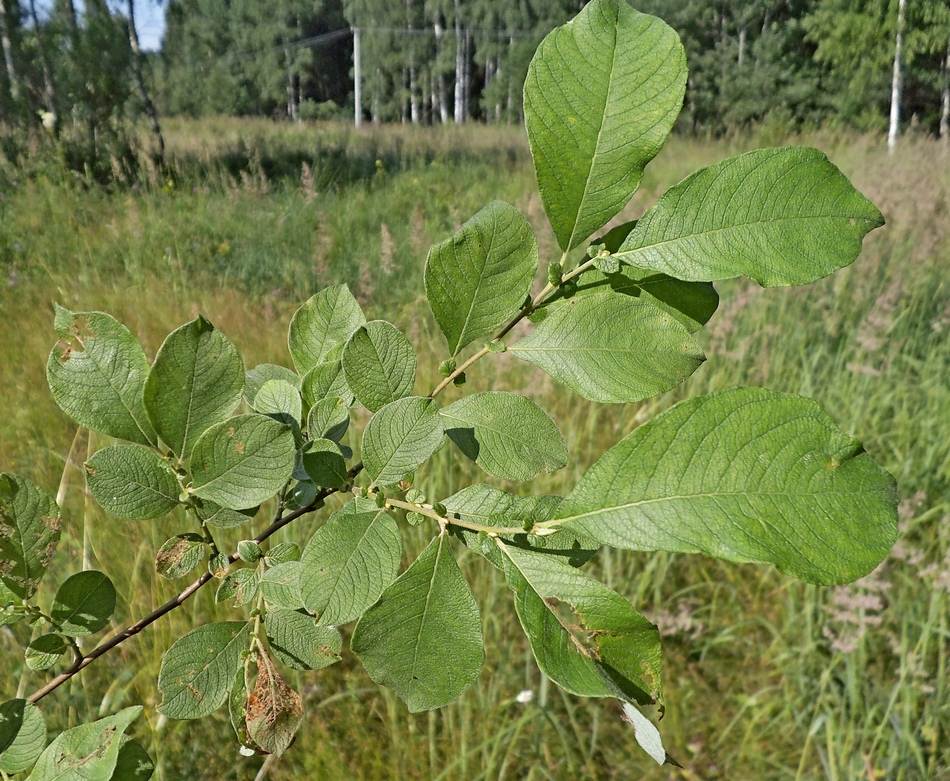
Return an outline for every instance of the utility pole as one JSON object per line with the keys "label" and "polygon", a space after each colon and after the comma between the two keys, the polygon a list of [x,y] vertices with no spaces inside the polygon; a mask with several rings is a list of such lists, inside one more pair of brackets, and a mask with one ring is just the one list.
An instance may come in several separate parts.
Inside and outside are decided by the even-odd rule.
{"label": "utility pole", "polygon": [[353,60],[354,64],[354,101],[355,105],[354,122],[356,128],[360,128],[362,124],[361,85],[361,62],[360,39],[360,29],[356,27],[352,28],[354,48]]}

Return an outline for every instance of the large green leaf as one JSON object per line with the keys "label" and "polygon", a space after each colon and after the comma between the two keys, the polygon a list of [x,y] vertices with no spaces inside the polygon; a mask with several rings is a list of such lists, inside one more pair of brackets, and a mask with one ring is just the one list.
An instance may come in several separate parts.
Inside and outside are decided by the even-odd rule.
{"label": "large green leaf", "polygon": [[531,399],[517,394],[505,392],[485,392],[466,396],[440,411],[446,435],[458,446],[461,451],[491,475],[508,480],[528,480],[541,471],[551,472],[566,466],[568,455],[566,443],[553,419]]}
{"label": "large green leaf", "polygon": [[210,714],[223,704],[241,661],[241,654],[248,649],[249,637],[248,624],[240,621],[207,624],[192,630],[172,644],[164,656],[158,679],[158,687],[162,695],[162,702],[158,709],[168,717],[178,719],[196,719]]}
{"label": "large green leaf", "polygon": [[669,314],[642,298],[636,298],[609,291],[576,297],[549,305],[546,316],[529,335],[509,347],[509,351],[518,357],[538,366],[585,398],[604,403],[635,402],[672,389],[695,371],[705,358],[701,349],[685,327]]}
{"label": "large green leaf", "polygon": [[[472,484],[443,501],[450,518],[489,527],[525,528],[554,519],[563,498],[558,496],[542,495],[522,497],[482,484]],[[523,533],[501,535],[507,544],[562,557],[572,566],[579,567],[593,556],[600,545],[588,537],[573,531],[558,529],[552,534],[539,535]],[[497,567],[504,569],[504,560],[492,538],[477,531],[453,524],[449,529],[468,547],[479,553]]]}
{"label": "large green leaf", "polygon": [[653,624],[637,612],[621,595],[554,556],[509,545],[496,539],[495,543],[505,557],[510,584],[516,593],[516,608],[542,671],[567,690],[582,696],[618,696],[618,692],[643,704],[662,700],[661,655],[659,632]]}
{"label": "large green leaf", "polygon": [[298,428],[302,422],[302,401],[300,392],[294,384],[281,379],[266,381],[255,396],[253,407],[257,412],[271,417],[280,422],[289,424]]}
{"label": "large green leaf", "polygon": [[681,108],[687,77],[685,53],[676,33],[661,20],[635,11],[623,0],[594,0],[571,22],[554,30],[542,41],[529,67],[524,89],[525,121],[543,203],[561,249],[567,250],[580,243],[620,211],[639,186],[645,165],[659,152]]}
{"label": "large green leaf", "polygon": [[0,473],[0,579],[9,590],[22,599],[29,599],[34,594],[59,541],[61,520],[59,508],[52,497],[33,483],[16,475]]}
{"label": "large green leaf", "polygon": [[812,583],[827,584],[849,582],[871,571],[887,554],[896,537],[896,492],[893,478],[870,458],[858,441],[842,433],[814,401],[757,388],[735,387],[683,402],[638,428],[612,448],[590,469],[557,511],[568,527],[585,532],[605,544],[627,549],[696,552],[735,561],[772,563],[782,571]]}
{"label": "large green leaf", "polygon": [[115,516],[124,519],[150,519],[164,515],[178,505],[181,488],[175,470],[155,450],[137,445],[120,444],[99,450],[85,464],[86,482],[90,492],[103,509]]}
{"label": "large green leaf", "polygon": [[70,729],[62,733],[44,750],[29,777],[30,781],[111,781],[117,764],[125,730],[142,712],[142,706],[133,706],[122,710],[115,715]]}
{"label": "large green leaf", "polygon": [[149,365],[143,349],[128,329],[109,315],[99,312],[74,313],[56,306],[55,327],[61,340],[50,353],[47,364],[48,383],[56,403],[80,425],[107,435],[142,444],[155,444],[155,433],[145,411],[143,396]]}
{"label": "large green leaf", "polygon": [[342,647],[342,639],[338,630],[329,626],[318,626],[314,618],[302,612],[286,610],[269,610],[265,616],[264,627],[271,649],[278,660],[292,669],[301,670],[318,670],[339,661]]}
{"label": "large green leaf", "polygon": [[110,781],[148,781],[154,773],[155,768],[154,763],[143,746],[135,740],[125,740],[121,744],[115,768]]}
{"label": "large green leaf", "polygon": [[0,771],[9,774],[15,774],[27,769],[35,762],[45,747],[47,731],[44,719],[38,708],[26,699],[13,699],[0,704]]}
{"label": "large green leaf", "polygon": [[426,295],[436,320],[447,340],[450,352],[453,356],[474,340],[491,332],[516,314],[524,303],[538,266],[538,246],[530,226],[520,212],[505,202],[496,200],[477,213],[452,237],[432,247],[427,258],[424,275]]}
{"label": "large green leaf", "polygon": [[443,439],[444,433],[436,404],[431,398],[419,397],[408,397],[388,404],[377,412],[367,425],[362,438],[362,454],[365,470],[377,485],[391,485],[398,482],[421,465],[437,450]]}
{"label": "large green leaf", "polygon": [[455,700],[477,678],[484,659],[482,631],[477,605],[451,551],[448,535],[442,534],[430,543],[411,566],[384,592],[379,602],[367,611],[356,626],[351,642],[351,650],[359,657],[374,682],[392,689],[405,701],[411,713],[441,707]]}
{"label": "large green leaf", "polygon": [[349,425],[349,407],[341,397],[329,397],[316,402],[311,408],[308,415],[307,424],[308,435],[313,439],[326,438],[338,443],[346,432]]}
{"label": "large green leaf", "polygon": [[340,447],[337,443],[329,439],[319,438],[307,443],[301,450],[300,458],[304,469],[307,475],[314,484],[321,487],[339,488],[346,484],[349,478],[345,460]]}
{"label": "large green leaf", "polygon": [[317,365],[324,362],[333,349],[345,343],[360,326],[366,324],[365,316],[345,283],[327,288],[317,293],[298,309],[291,321],[288,338],[290,352],[298,373],[303,376]]}
{"label": "large green leaf", "polygon": [[150,420],[161,439],[179,456],[188,457],[197,439],[211,426],[228,418],[241,400],[245,385],[244,366],[236,347],[208,321],[200,317],[175,330],[166,338],[157,355],[145,385],[145,405]]}
{"label": "large green leaf", "polygon": [[110,620],[115,609],[117,596],[115,588],[111,581],[103,572],[88,570],[73,575],[63,582],[56,593],[51,612],[51,616],[56,623],[59,631],[68,636],[79,637],[99,632]]}
{"label": "large green leaf", "polygon": [[416,375],[416,356],[408,339],[393,325],[385,321],[372,321],[357,329],[344,348],[342,360],[342,368],[348,385],[359,403],[374,412],[386,404],[406,396],[412,391]]}
{"label": "large green leaf", "polygon": [[636,225],[622,245],[617,257],[633,266],[663,272],[682,280],[712,281],[743,275],[767,286],[807,284],[853,262],[860,251],[863,236],[885,222],[880,213],[819,150],[799,147],[756,150],[702,169],[667,191]]}
{"label": "large green leaf", "polygon": [[225,507],[238,510],[254,507],[274,495],[289,479],[293,471],[296,457],[294,438],[291,428],[263,415],[250,414],[235,417],[209,428],[196,443],[192,455],[191,467],[196,495]]}
{"label": "large green leaf", "polygon": [[264,363],[259,365],[245,372],[245,386],[243,394],[244,401],[250,406],[254,408],[254,400],[257,394],[266,382],[273,380],[282,380],[300,389],[301,379],[292,369],[277,365]]}
{"label": "large green leaf", "polygon": [[395,521],[388,512],[369,501],[352,500],[334,515],[314,533],[304,550],[301,558],[300,591],[306,609],[317,616],[321,624],[330,625],[344,624],[359,618],[380,596],[396,577],[402,556],[401,536]]}
{"label": "large green leaf", "polygon": [[[313,367],[303,378],[301,384],[301,393],[306,406],[308,408],[329,397],[341,397],[349,407],[354,401],[354,395],[347,383],[341,360],[337,358],[327,360]],[[342,356],[342,348],[338,351]]]}

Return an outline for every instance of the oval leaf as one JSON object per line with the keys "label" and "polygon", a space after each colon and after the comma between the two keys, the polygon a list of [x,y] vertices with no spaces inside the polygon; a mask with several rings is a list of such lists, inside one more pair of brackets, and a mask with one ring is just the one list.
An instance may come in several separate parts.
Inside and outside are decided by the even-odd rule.
{"label": "oval leaf", "polygon": [[85,463],[86,482],[90,492],[103,509],[118,518],[135,520],[155,518],[164,515],[178,505],[181,490],[175,470],[154,450],[137,445],[122,445],[102,448]]}
{"label": "oval leaf", "polygon": [[298,373],[302,376],[324,361],[333,349],[345,343],[359,327],[367,323],[358,303],[346,285],[337,285],[322,290],[309,299],[294,315],[290,325],[288,338],[290,353]]}
{"label": "oval leaf", "polygon": [[736,387],[682,402],[631,433],[593,465],[558,510],[558,518],[570,519],[566,527],[585,532],[603,543],[626,549],[698,552],[732,561],[772,563],[782,571],[815,584],[849,583],[871,571],[885,557],[896,537],[896,492],[893,478],[865,453],[861,443],[841,432],[814,401],[762,389]]}
{"label": "oval leaf", "polygon": [[223,602],[233,600],[233,605],[238,608],[250,602],[258,595],[259,576],[256,570],[251,568],[240,568],[228,574],[222,581],[215,594],[215,602]]}
{"label": "oval leaf", "polygon": [[68,649],[68,645],[61,635],[53,633],[49,633],[40,636],[31,641],[25,651],[25,660],[28,667],[32,670],[45,670],[55,665]]}
{"label": "oval leaf", "polygon": [[243,399],[250,407],[254,408],[254,399],[265,383],[271,380],[282,380],[289,383],[299,390],[301,379],[292,369],[273,364],[261,364],[245,372],[245,385],[243,395]]}
{"label": "oval leaf", "polygon": [[362,456],[365,469],[377,485],[393,485],[420,466],[437,450],[443,439],[444,433],[436,404],[431,398],[419,397],[407,397],[387,405],[377,412],[367,425],[362,438]]}
{"label": "oval leaf", "polygon": [[194,494],[222,506],[237,510],[254,507],[273,496],[289,479],[293,471],[296,457],[294,438],[291,428],[263,415],[250,414],[235,417],[209,428],[196,443],[192,454],[191,469],[194,480]]}
{"label": "oval leaf", "polygon": [[491,475],[508,480],[528,480],[541,471],[552,472],[566,465],[568,457],[567,446],[556,424],[545,411],[529,398],[508,392],[485,392],[467,396],[440,411],[446,435],[456,444],[463,453]]}
{"label": "oval leaf", "polygon": [[524,303],[538,266],[538,246],[530,226],[522,215],[509,204],[496,200],[477,213],[452,237],[430,249],[426,262],[424,276],[426,294],[435,318],[447,340],[450,352],[453,356],[474,340],[493,331],[515,315]]}
{"label": "oval leaf", "polygon": [[683,280],[711,281],[747,275],[764,286],[797,285],[813,282],[856,260],[864,235],[885,223],[880,213],[819,150],[800,147],[757,150],[702,169],[667,191],[636,225],[622,245],[617,257],[633,266],[659,271]]}
{"label": "oval leaf", "polygon": [[113,615],[116,604],[116,590],[110,579],[102,572],[90,570],[78,573],[70,577],[61,585],[56,594],[51,611],[51,616],[58,626],[59,631],[68,636],[79,637],[95,633],[104,628]]}
{"label": "oval leaf", "polygon": [[314,618],[302,612],[283,610],[271,610],[265,615],[264,626],[270,647],[278,661],[295,670],[318,670],[339,661],[342,647],[342,638],[335,628],[327,626],[318,626]]}
{"label": "oval leaf", "polygon": [[0,578],[5,586],[21,599],[28,599],[34,594],[59,541],[61,520],[59,508],[52,497],[33,483],[16,475],[0,473],[0,563]]}
{"label": "oval leaf", "polygon": [[455,700],[478,677],[484,658],[481,622],[476,603],[451,551],[448,535],[443,534],[431,542],[415,561],[383,594],[379,602],[365,613],[355,628],[350,649],[358,656],[374,682],[389,687],[405,701],[410,713],[441,707]]}
{"label": "oval leaf", "polygon": [[593,401],[611,403],[640,401],[671,389],[693,373],[705,359],[703,352],[685,327],[670,315],[644,300],[606,291],[586,296],[580,296],[549,306],[545,317],[530,334],[508,348],[509,352],[539,367],[583,397]]}
{"label": "oval leaf", "polygon": [[321,487],[339,488],[346,484],[349,478],[345,460],[338,444],[328,439],[317,439],[304,446],[301,452],[301,458],[304,470],[314,484]]}
{"label": "oval leaf", "polygon": [[623,0],[593,0],[573,21],[554,30],[542,41],[531,62],[524,88],[525,121],[543,203],[561,249],[567,250],[580,243],[620,211],[638,188],[645,166],[659,152],[681,108],[687,77],[685,54],[676,32],[659,19],[636,12]]}
{"label": "oval leaf", "polygon": [[393,325],[385,321],[371,321],[357,330],[346,344],[342,358],[342,366],[347,384],[360,404],[374,412],[386,404],[406,396],[412,391],[416,375],[416,356],[408,339]]}
{"label": "oval leaf", "polygon": [[144,402],[144,391],[149,365],[143,349],[128,329],[109,315],[99,312],[74,313],[56,306],[55,326],[61,340],[50,353],[47,364],[47,379],[54,399],[61,409],[80,425],[106,435],[142,444],[155,444],[155,433],[146,413]]}
{"label": "oval leaf", "polygon": [[202,626],[188,633],[175,642],[164,655],[159,675],[158,686],[163,698],[158,710],[170,718],[183,719],[201,718],[215,711],[224,702],[237,670],[241,665],[241,654],[248,648],[249,632],[246,622],[221,622]]}
{"label": "oval leaf", "polygon": [[145,385],[145,403],[149,418],[161,439],[179,456],[188,458],[197,439],[211,426],[228,418],[241,399],[245,383],[243,362],[235,346],[208,321],[200,317],[173,331],[160,348]]}
{"label": "oval leaf", "polygon": [[152,777],[155,768],[152,760],[143,746],[135,740],[127,740],[121,744],[115,768],[111,777],[110,781],[147,781]]}
{"label": "oval leaf", "polygon": [[253,407],[257,412],[271,417],[283,423],[300,425],[302,418],[302,401],[301,396],[295,385],[284,380],[269,380],[260,389],[256,395]]}
{"label": "oval leaf", "polygon": [[0,704],[0,772],[14,774],[24,771],[34,764],[46,745],[47,730],[42,714],[36,706],[24,699],[15,699]]}
{"label": "oval leaf", "polygon": [[321,400],[314,404],[308,413],[307,430],[311,439],[327,438],[339,444],[349,425],[349,407],[341,397],[329,397]]}
{"label": "oval leaf", "polygon": [[205,557],[207,541],[200,535],[193,533],[186,533],[169,538],[161,547],[156,555],[155,562],[155,569],[158,574],[168,579],[175,579],[186,576],[197,567]]}
{"label": "oval leaf", "polygon": [[117,764],[125,730],[142,712],[142,706],[132,706],[112,716],[67,730],[59,735],[43,752],[30,775],[31,781],[111,781]]}
{"label": "oval leaf", "polygon": [[347,384],[341,361],[337,359],[326,361],[317,365],[304,376],[301,385],[301,392],[305,403],[308,408],[327,398],[336,397],[341,397],[348,406],[352,405],[355,397]]}
{"label": "oval leaf", "polygon": [[280,610],[298,610],[303,608],[299,584],[301,568],[301,563],[297,561],[291,561],[269,568],[261,578],[260,589],[266,604],[269,608]]}
{"label": "oval leaf", "polygon": [[[313,534],[301,557],[300,582],[301,598],[306,609],[317,616],[322,625],[345,624],[358,618],[375,602],[396,577],[402,556],[401,537],[396,523],[389,513],[370,502],[362,504],[352,500]],[[356,508],[370,506],[361,511]]]}
{"label": "oval leaf", "polygon": [[269,656],[259,649],[256,654],[258,673],[255,685],[248,697],[245,716],[246,727],[250,737],[262,751],[279,756],[290,746],[303,719],[303,707],[300,695],[283,681]]}

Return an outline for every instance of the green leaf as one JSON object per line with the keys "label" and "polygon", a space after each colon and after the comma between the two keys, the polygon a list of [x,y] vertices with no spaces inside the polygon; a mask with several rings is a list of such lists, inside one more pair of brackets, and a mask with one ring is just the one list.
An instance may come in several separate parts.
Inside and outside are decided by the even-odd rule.
{"label": "green leaf", "polygon": [[29,777],[30,781],[111,781],[117,764],[125,730],[143,712],[141,705],[124,709],[112,716],[67,730],[59,735],[43,752]]}
{"label": "green leaf", "polygon": [[142,444],[155,444],[155,433],[145,411],[143,396],[149,365],[143,349],[128,329],[109,315],[98,312],[74,313],[56,306],[56,328],[61,340],[50,353],[47,364],[47,379],[54,399],[61,409],[80,425],[106,435]]}
{"label": "green leaf", "polygon": [[424,279],[426,294],[435,318],[447,340],[449,349],[453,356],[474,340],[495,330],[518,312],[528,294],[538,266],[538,246],[530,226],[522,215],[509,204],[496,200],[480,211],[453,236],[430,249],[425,266]]}
{"label": "green leaf", "polygon": [[367,424],[362,440],[362,454],[365,470],[377,485],[392,485],[397,483],[424,463],[438,448],[444,437],[443,429],[436,404],[430,397],[408,397],[390,403],[377,412]]}
{"label": "green leaf", "polygon": [[121,744],[115,768],[110,781],[148,781],[153,775],[155,768],[152,760],[143,746],[135,740],[126,740]]}
{"label": "green leaf", "polygon": [[155,569],[158,574],[167,579],[176,579],[186,576],[198,566],[205,557],[207,541],[200,535],[193,533],[184,533],[170,538],[163,544],[156,555],[155,562]]}
{"label": "green leaf", "polygon": [[738,276],[748,276],[764,286],[807,284],[853,262],[859,253],[864,235],[885,223],[879,211],[851,185],[847,178],[819,151],[798,146],[754,151],[700,170],[666,192],[641,219],[620,248],[618,258],[634,266],[666,273],[679,279],[710,281]]}
{"label": "green leaf", "polygon": [[266,752],[279,757],[290,746],[303,719],[303,707],[300,695],[283,681],[270,658],[265,652],[258,650],[256,656],[258,671],[256,682],[247,702],[245,721],[248,733],[256,745]]}
{"label": "green leaf", "polygon": [[268,607],[272,609],[295,611],[303,608],[299,583],[301,570],[301,563],[297,561],[291,561],[269,568],[261,578],[261,593]]}
{"label": "green leaf", "polygon": [[464,397],[440,411],[446,434],[464,454],[493,476],[510,480],[528,480],[541,471],[552,472],[566,465],[568,458],[567,446],[556,424],[548,414],[529,398],[508,392],[484,392]]}
{"label": "green leaf", "polygon": [[163,698],[158,710],[172,719],[197,719],[214,712],[224,702],[237,670],[241,665],[241,654],[248,649],[249,631],[245,621],[206,624],[191,631],[172,644],[164,656],[159,675],[158,686]]}
{"label": "green leaf", "polygon": [[346,285],[338,285],[324,289],[313,296],[295,313],[290,324],[288,340],[290,352],[298,373],[302,376],[327,359],[332,349],[345,343],[366,320],[357,302]]}
{"label": "green leaf", "polygon": [[220,603],[232,600],[235,608],[248,604],[257,596],[260,577],[254,568],[240,568],[226,575],[219,586],[215,594],[215,601]]}
{"label": "green leaf", "polygon": [[705,359],[703,352],[684,326],[673,317],[644,300],[606,291],[553,304],[547,308],[548,315],[536,326],[534,331],[509,348],[509,352],[539,367],[583,397],[593,401],[608,403],[634,402],[657,395],[676,386],[696,370]]}
{"label": "green leaf", "polygon": [[249,414],[235,417],[209,428],[196,443],[192,454],[191,469],[194,480],[194,494],[223,506],[236,510],[251,508],[272,497],[290,478],[295,464],[296,452],[293,434],[290,427],[261,415]]}
{"label": "green leaf", "polygon": [[307,474],[316,486],[332,488],[339,488],[346,484],[349,479],[345,460],[338,444],[328,439],[316,439],[304,446],[301,452],[302,465]]}
{"label": "green leaf", "polygon": [[181,490],[175,470],[154,450],[138,445],[122,444],[101,449],[85,463],[86,482],[90,492],[103,509],[119,519],[144,520],[163,516],[179,504]]}
{"label": "green leaf", "polygon": [[265,562],[268,567],[272,567],[293,561],[299,561],[301,557],[301,551],[297,544],[288,542],[283,542],[272,546],[264,555]]}
{"label": "green leaf", "polygon": [[289,383],[299,390],[301,383],[301,378],[291,369],[278,365],[265,363],[259,365],[245,373],[245,385],[243,395],[244,400],[250,407],[254,408],[254,401],[257,394],[266,382],[273,380],[281,380]]}
{"label": "green leaf", "polygon": [[36,638],[26,647],[25,660],[30,670],[45,670],[54,666],[67,651],[69,646],[61,635],[54,633],[47,633]]}
{"label": "green leaf", "polygon": [[301,598],[306,609],[317,616],[322,625],[345,624],[358,618],[379,599],[384,590],[391,585],[397,575],[402,556],[402,543],[397,524],[390,514],[367,500],[352,500],[315,532],[306,546],[301,557],[300,582]]}
{"label": "green leaf", "polygon": [[210,427],[227,419],[241,400],[245,382],[243,362],[235,346],[208,321],[199,315],[197,319],[175,330],[166,338],[157,355],[145,385],[145,404],[149,418],[162,440],[179,456],[188,457],[199,437]]}
{"label": "green leaf", "polygon": [[442,707],[455,700],[477,677],[484,660],[481,623],[476,603],[451,551],[448,535],[443,534],[431,542],[415,561],[383,594],[380,600],[363,615],[352,634],[351,649],[360,659],[373,681],[390,688],[405,701],[411,713]]}
{"label": "green leaf", "polygon": [[242,745],[248,747],[253,746],[253,742],[248,733],[246,725],[247,691],[246,668],[242,665],[236,670],[228,701],[229,720],[236,736]]}
{"label": "green leaf", "polygon": [[305,403],[308,408],[327,398],[341,397],[348,407],[354,403],[355,397],[348,385],[339,359],[331,359],[319,364],[306,374],[302,380],[301,391]]}
{"label": "green leaf", "polygon": [[[662,701],[661,652],[659,633],[656,627],[633,608],[621,595],[556,557],[512,546],[496,539],[496,543],[507,561],[506,571],[518,573],[510,579],[516,592],[532,591],[529,600],[539,598],[560,626],[556,627],[555,639],[540,628],[553,626],[549,618],[538,622],[534,610],[524,611],[527,602],[521,592],[516,600],[519,615],[542,671],[567,690],[582,696],[618,696],[616,691],[643,704]],[[591,686],[588,679],[593,671],[602,681]],[[581,659],[568,659],[564,650]]]}
{"label": "green leaf", "polygon": [[15,609],[18,604],[22,604],[22,600],[0,580],[0,628],[13,625],[26,618],[27,614]]}
{"label": "green leaf", "polygon": [[341,397],[328,397],[317,402],[310,408],[307,424],[307,432],[312,439],[326,438],[339,443],[349,425],[349,406]]}
{"label": "green leaf", "polygon": [[412,391],[416,375],[416,356],[408,339],[389,322],[376,320],[360,327],[345,345],[342,358],[342,368],[348,385],[358,402],[374,413],[386,404],[406,396]]}
{"label": "green leaf", "polygon": [[283,423],[299,426],[302,420],[302,402],[301,395],[294,384],[281,380],[269,380],[261,388],[255,397],[253,408],[261,414],[267,415]]}
{"label": "green leaf", "polygon": [[0,771],[9,774],[16,774],[29,768],[41,754],[46,744],[47,729],[41,711],[26,699],[14,699],[0,704]]}
{"label": "green leaf", "polygon": [[266,614],[264,622],[265,631],[271,649],[278,660],[292,669],[301,670],[318,670],[339,661],[342,647],[342,638],[335,628],[327,626],[318,626],[314,618],[302,612],[283,610],[272,610]]}
{"label": "green leaf", "polygon": [[886,556],[896,537],[896,492],[893,478],[866,454],[861,443],[840,431],[814,401],[757,388],[734,387],[681,403],[629,434],[594,464],[559,509],[556,517],[567,520],[567,527],[584,532],[609,545],[626,549],[698,552],[732,561],[771,563],[785,573],[816,584],[848,583],[868,573]]}
{"label": "green leaf", "polygon": [[111,581],[104,573],[92,570],[77,573],[67,579],[59,588],[54,599],[51,616],[58,626],[59,631],[68,636],[79,637],[96,633],[106,626],[114,613],[117,597],[115,588]]}
{"label": "green leaf", "polygon": [[52,497],[34,483],[16,475],[0,473],[0,581],[20,599],[28,599],[33,596],[59,541],[61,520],[59,508]]}
{"label": "green leaf", "polygon": [[231,528],[242,525],[253,519],[260,507],[254,507],[242,510],[233,510],[219,505],[209,500],[205,500],[198,497],[193,498],[196,512],[199,518],[211,526],[218,528]]}
{"label": "green leaf", "polygon": [[[489,527],[529,527],[555,518],[563,497],[544,495],[520,497],[483,484],[473,484],[443,501],[450,517]],[[524,533],[502,535],[506,543],[522,548],[541,551],[564,558],[571,566],[578,567],[590,560],[600,545],[589,537],[567,530],[556,529],[553,534],[539,535]],[[498,568],[504,569],[504,561],[493,539],[485,534],[453,524],[450,529],[466,546],[482,555]]]}
{"label": "green leaf", "polygon": [[525,121],[543,203],[562,250],[573,248],[617,214],[638,188],[645,166],[659,152],[681,108],[687,77],[685,55],[677,34],[661,20],[635,11],[623,0],[594,0],[572,21],[554,30],[541,42],[530,64],[524,89]]}

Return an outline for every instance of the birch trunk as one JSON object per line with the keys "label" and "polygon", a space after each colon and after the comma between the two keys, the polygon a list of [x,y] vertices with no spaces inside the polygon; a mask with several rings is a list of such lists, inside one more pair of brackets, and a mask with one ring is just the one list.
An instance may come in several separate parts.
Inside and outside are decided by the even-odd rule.
{"label": "birch trunk", "polygon": [[44,83],[44,101],[47,112],[52,116],[47,125],[54,133],[58,135],[58,114],[56,104],[56,96],[54,83],[52,77],[52,70],[45,44],[44,35],[38,17],[34,0],[29,1],[31,19],[33,23],[38,55],[40,59]]}
{"label": "birch trunk", "polygon": [[455,0],[455,31],[456,47],[455,70],[454,101],[454,120],[456,125],[460,125],[465,121],[464,102],[464,84],[465,78],[464,73],[465,59],[464,47],[465,43],[462,32],[459,0]]}
{"label": "birch trunk", "polygon": [[132,62],[133,80],[148,119],[157,147],[156,159],[160,164],[164,162],[165,145],[156,109],[151,99],[146,86],[143,73],[143,56],[138,37],[134,14],[134,0],[127,0],[127,9],[129,38],[132,55]]}
{"label": "birch trunk", "polygon": [[19,101],[20,87],[14,57],[12,38],[12,27],[8,10],[4,0],[0,0],[0,39],[2,45],[6,70],[9,83],[10,96],[14,105]]}
{"label": "birch trunk", "polygon": [[940,137],[944,144],[950,144],[950,38],[948,41],[947,52],[943,72],[942,107],[939,129]]}
{"label": "birch trunk", "polygon": [[906,0],[899,0],[897,25],[895,40],[895,50],[893,66],[889,127],[887,142],[888,153],[893,153],[896,147],[900,123],[900,110],[902,87],[903,72],[902,53],[906,6]]}

